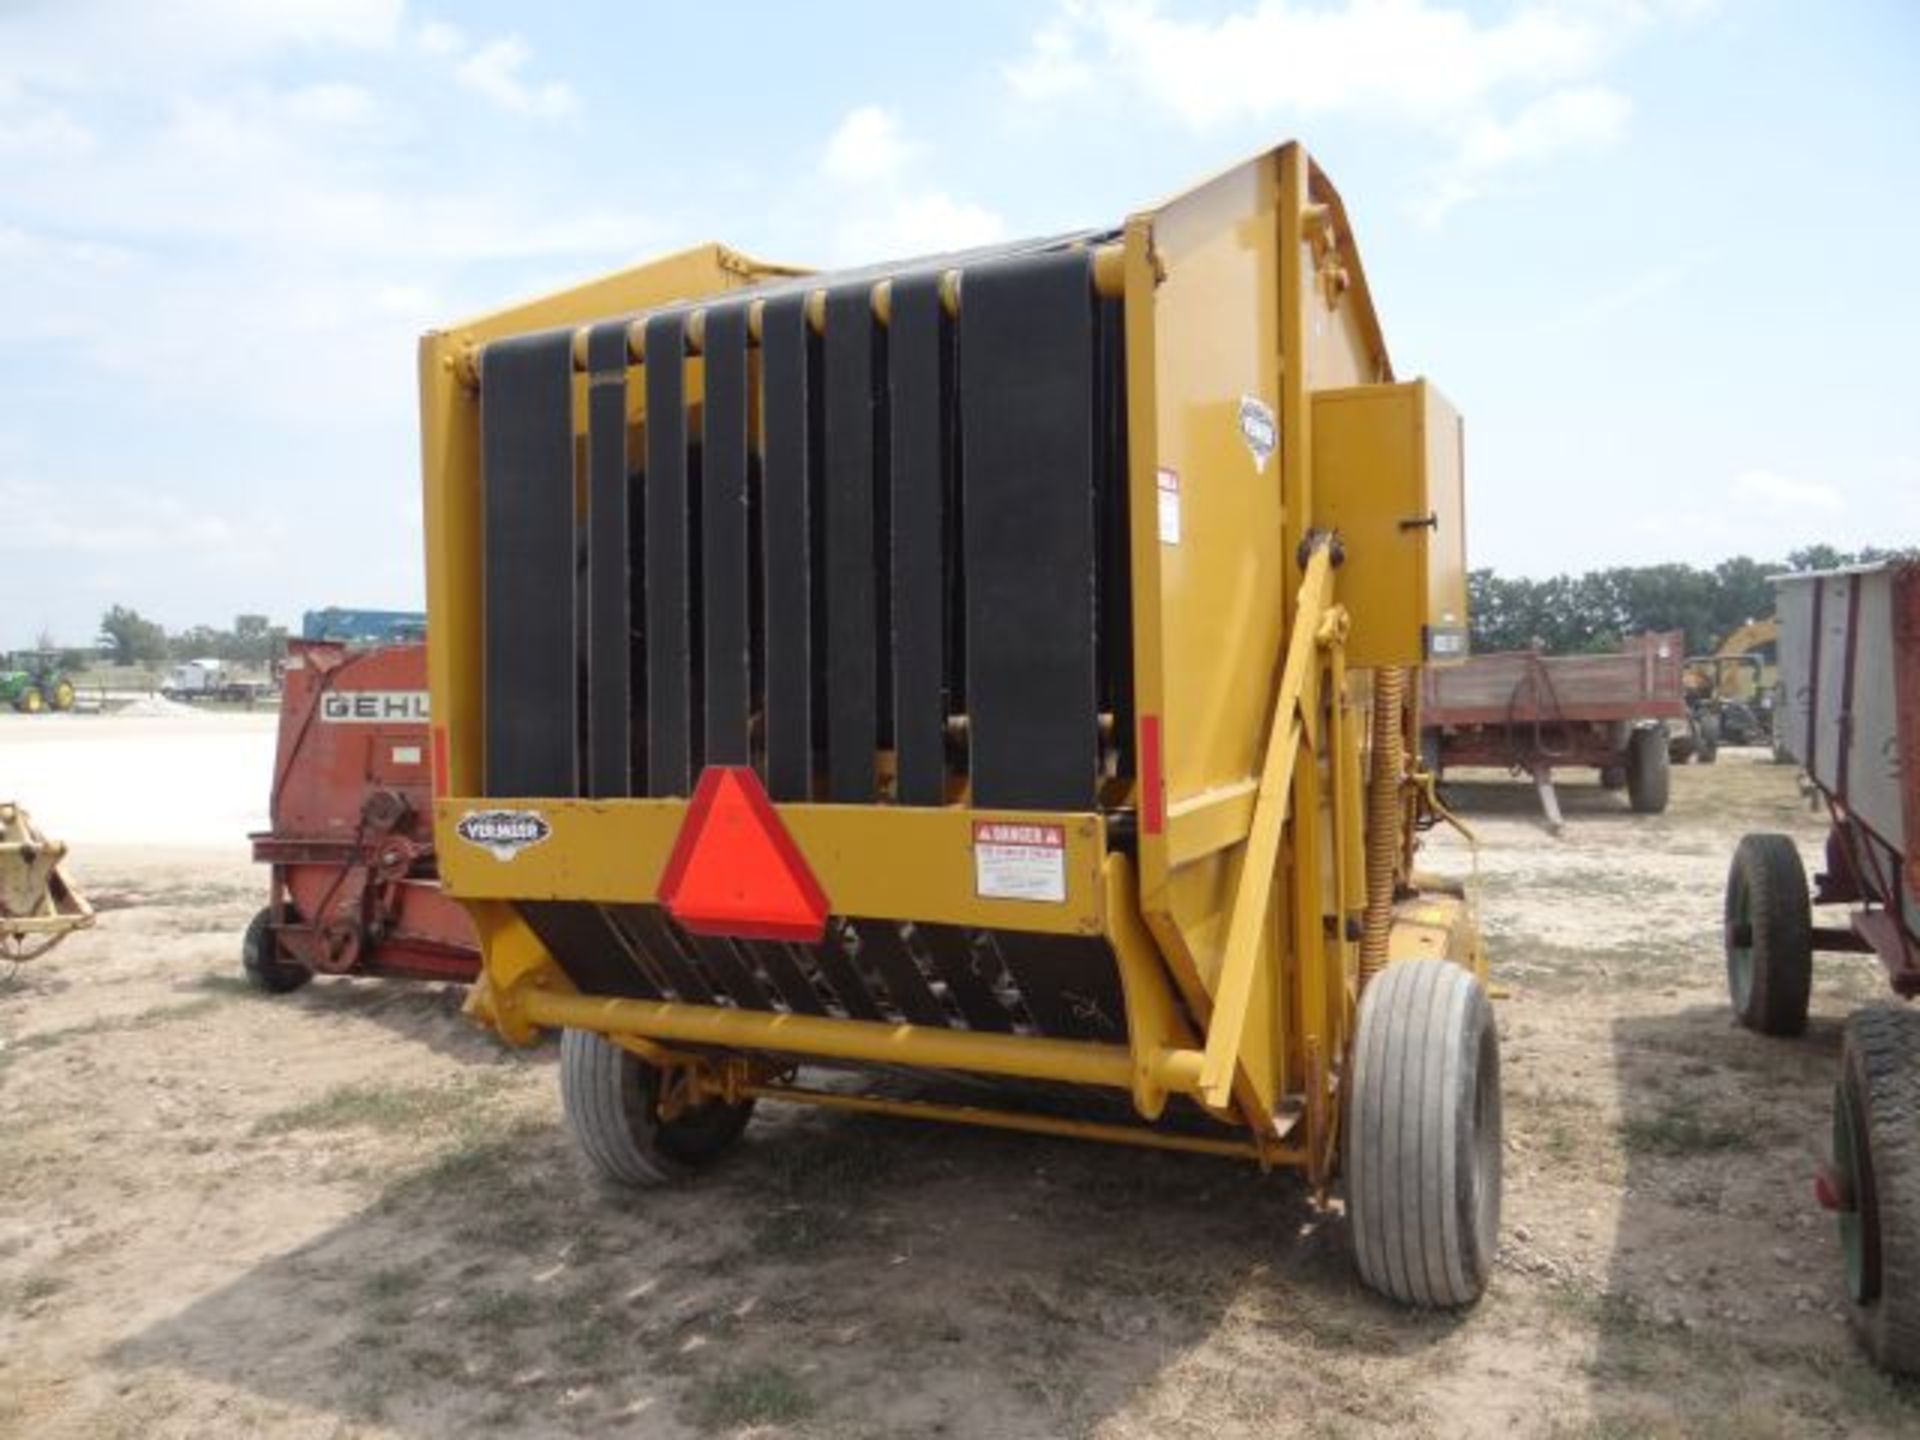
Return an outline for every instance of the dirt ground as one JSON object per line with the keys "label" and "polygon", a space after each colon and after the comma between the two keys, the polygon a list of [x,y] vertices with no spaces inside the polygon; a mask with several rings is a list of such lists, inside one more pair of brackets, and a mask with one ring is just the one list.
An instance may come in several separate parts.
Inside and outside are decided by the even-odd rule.
{"label": "dirt ground", "polygon": [[[572,1153],[559,1118],[553,1046],[512,1054],[460,1017],[458,990],[324,980],[289,998],[256,998],[239,979],[239,933],[263,895],[241,843],[211,849],[128,835],[120,810],[176,783],[182,765],[231,768],[263,793],[258,722],[235,719],[225,748],[164,726],[69,734],[103,763],[79,763],[46,740],[29,804],[70,839],[101,924],[0,986],[0,1433],[24,1436],[561,1434],[982,1437],[1911,1435],[1920,1429],[1920,1397],[1870,1370],[1849,1341],[1833,1233],[1810,1199],[1843,1014],[1883,995],[1871,961],[1823,959],[1807,1037],[1767,1042],[1729,1025],[1716,920],[1726,860],[1744,830],[1788,829],[1813,865],[1821,832],[1786,770],[1749,751],[1676,772],[1671,813],[1646,820],[1582,779],[1566,786],[1566,835],[1546,837],[1527,787],[1489,775],[1450,788],[1483,840],[1477,867],[1505,1042],[1508,1155],[1504,1247],[1490,1295],[1466,1316],[1405,1313],[1362,1292],[1350,1273],[1339,1213],[1318,1213],[1298,1183],[1224,1162],[812,1112],[763,1112],[737,1156],[689,1187],[637,1197],[599,1187]],[[0,732],[0,780],[22,784],[18,728]],[[104,774],[136,787],[108,808],[91,792]],[[1465,873],[1467,850],[1442,841],[1432,867]]]}

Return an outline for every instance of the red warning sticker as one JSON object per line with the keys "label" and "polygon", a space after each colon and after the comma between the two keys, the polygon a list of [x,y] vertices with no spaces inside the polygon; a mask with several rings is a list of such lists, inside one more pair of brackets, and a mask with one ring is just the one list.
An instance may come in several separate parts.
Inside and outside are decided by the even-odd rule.
{"label": "red warning sticker", "polygon": [[1065,830],[1058,825],[994,821],[974,821],[973,840],[976,893],[981,898],[1063,904],[1066,899]]}

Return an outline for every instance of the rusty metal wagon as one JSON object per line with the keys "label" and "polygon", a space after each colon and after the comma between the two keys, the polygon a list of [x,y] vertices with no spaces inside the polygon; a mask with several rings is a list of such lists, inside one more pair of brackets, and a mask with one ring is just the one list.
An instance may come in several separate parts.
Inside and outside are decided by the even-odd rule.
{"label": "rusty metal wagon", "polygon": [[[1878,957],[1897,996],[1920,996],[1920,564],[1910,562],[1778,578],[1780,741],[1799,763],[1830,820],[1823,866],[1810,886],[1798,848],[1786,834],[1750,834],[1741,840],[1730,867],[1724,906],[1727,971],[1733,1008],[1741,1025],[1768,1035],[1797,1035],[1807,1026],[1815,951],[1871,953]],[[1920,1010],[1876,1005],[1846,1019],[1833,1109],[1831,1162],[1817,1178],[1817,1198],[1837,1216],[1851,1318],[1870,1355],[1889,1371],[1920,1374]],[[1843,924],[1815,924],[1814,906],[1848,906]]]}

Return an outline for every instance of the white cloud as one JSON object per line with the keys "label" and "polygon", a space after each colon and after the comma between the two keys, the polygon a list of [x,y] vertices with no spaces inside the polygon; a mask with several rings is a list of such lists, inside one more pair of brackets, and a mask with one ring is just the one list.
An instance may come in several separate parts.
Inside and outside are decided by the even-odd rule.
{"label": "white cloud", "polygon": [[1602,150],[1623,138],[1632,109],[1627,96],[1598,78],[1610,62],[1652,24],[1700,11],[1700,0],[1530,0],[1492,19],[1448,0],[1350,0],[1326,6],[1294,0],[1244,0],[1237,8],[1204,19],[1170,11],[1155,0],[1064,0],[1032,34],[1025,52],[1001,68],[1011,94],[1029,105],[1050,105],[1104,93],[1147,98],[1194,132],[1283,117],[1351,114],[1409,129],[1438,144],[1420,208],[1430,219],[1488,187],[1496,175],[1573,152]]}
{"label": "white cloud", "polygon": [[957,196],[946,189],[919,181],[934,168],[914,163],[924,158],[928,148],[905,131],[894,111],[867,103],[847,112],[821,149],[817,175],[834,208],[829,260],[852,263],[949,251],[991,242],[1006,233],[1003,218],[991,209]]}
{"label": "white cloud", "polygon": [[1843,504],[1843,496],[1837,488],[1824,482],[1807,480],[1761,469],[1751,469],[1736,476],[1729,486],[1729,497],[1737,503],[1753,505],[1773,515],[1839,511]]}
{"label": "white cloud", "polygon": [[579,101],[570,87],[561,82],[530,83],[521,75],[532,55],[524,41],[515,35],[483,43],[457,61],[454,74],[461,84],[508,111],[538,118],[567,118],[579,112]]}
{"label": "white cloud", "polygon": [[899,176],[916,149],[904,136],[896,115],[877,105],[862,105],[848,112],[827,142],[820,168],[829,179],[853,185],[893,180]]}
{"label": "white cloud", "polygon": [[442,57],[458,55],[466,49],[467,41],[464,32],[457,26],[445,21],[430,20],[421,24],[415,32],[415,43],[426,53]]}
{"label": "white cloud", "polygon": [[986,244],[1003,238],[1007,230],[1002,216],[987,207],[957,199],[944,190],[935,189],[892,198],[876,210],[844,218],[835,240],[836,256],[852,263],[946,252]]}

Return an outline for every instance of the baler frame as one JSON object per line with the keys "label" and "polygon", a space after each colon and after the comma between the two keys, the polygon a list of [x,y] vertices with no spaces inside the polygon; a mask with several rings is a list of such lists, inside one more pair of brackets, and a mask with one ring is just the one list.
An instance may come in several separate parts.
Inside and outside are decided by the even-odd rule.
{"label": "baler frame", "polygon": [[[443,883],[474,912],[486,963],[468,1004],[507,1039],[524,1043],[545,1026],[597,1032],[675,1077],[660,1106],[762,1097],[1242,1157],[1301,1169],[1323,1188],[1337,1171],[1345,1063],[1364,977],[1385,959],[1450,958],[1484,978],[1484,956],[1462,897],[1411,886],[1411,827],[1370,828],[1366,755],[1407,748],[1411,708],[1372,720],[1370,687],[1357,672],[1421,662],[1421,625],[1409,621],[1390,644],[1388,545],[1423,546],[1438,515],[1410,518],[1396,492],[1379,486],[1340,515],[1314,498],[1316,392],[1389,390],[1419,425],[1438,417],[1425,452],[1459,460],[1451,413],[1421,384],[1396,387],[1342,204],[1300,147],[1289,144],[1124,225],[1052,243],[1084,253],[1093,295],[1124,301],[1132,675],[1139,776],[1086,811],[977,809],[964,789],[943,807],[780,802],[777,813],[840,915],[1104,939],[1114,954],[1125,1012],[1125,1044],[579,993],[515,904],[576,899],[612,907],[655,904],[665,855],[688,817],[688,799],[520,797],[483,790],[479,388],[489,345],[533,332],[572,331],[575,445],[586,419],[604,319],[759,285],[771,296],[807,289],[803,274],[711,245],[425,337],[421,368],[436,807]],[[1259,332],[1257,393],[1277,396],[1277,475],[1234,491],[1235,523],[1279,531],[1253,576],[1186,578],[1196,597],[1183,612],[1161,609],[1163,549],[1153,522],[1161,467],[1180,462],[1197,474],[1248,470],[1244,435],[1188,428],[1180,404],[1200,405],[1222,347],[1193,328],[1204,307],[1253,282],[1275,301],[1243,322]],[[1017,1111],[827,1093],[792,1083],[797,1060],[923,1067],[1100,1087],[1130,1096],[1139,1125],[1056,1119]],[[1047,907],[975,895],[967,865],[970,827],[980,820],[1057,828],[1065,836],[1065,902]],[[453,839],[463,818],[483,807],[535,810],[546,829],[507,863]],[[1154,1128],[1175,1095],[1239,1134]],[[1226,664],[1219,645],[1220,604],[1233,599],[1249,664]],[[1399,818],[1418,792],[1383,763],[1375,767],[1387,812]],[[1200,696],[1175,655],[1207,653],[1218,692]],[[625,365],[647,365],[648,327],[637,319],[627,333]],[[704,311],[696,301],[685,312],[686,356],[701,355]],[[939,287],[948,315],[960,309],[959,256]],[[872,317],[885,326],[893,298],[884,277],[871,285]],[[1363,565],[1343,569],[1343,536],[1364,531]],[[1223,717],[1214,726],[1161,724],[1179,708]],[[829,292],[809,290],[807,323],[822,325]],[[1171,273],[1188,309],[1155,307]],[[1243,722],[1260,739],[1249,756],[1233,742]],[[749,345],[759,344],[762,310],[747,310]],[[1362,935],[1372,931],[1380,953],[1363,966]],[[1464,636],[1464,604],[1443,626]]]}

